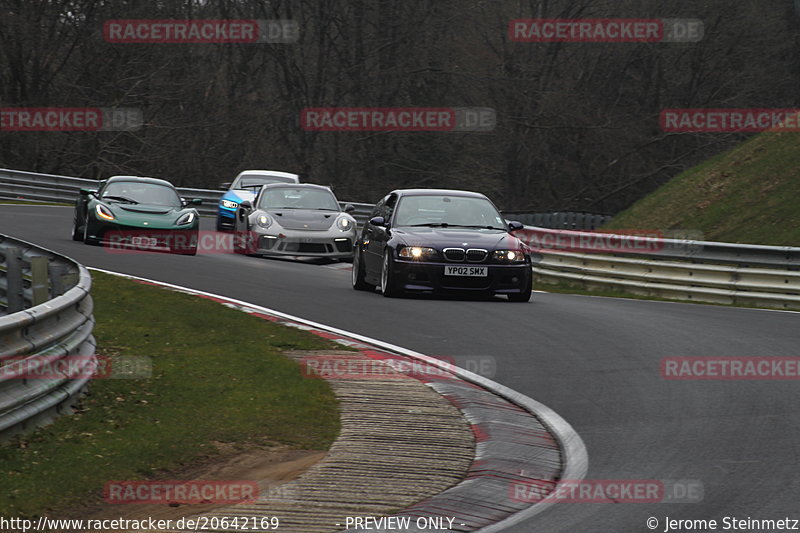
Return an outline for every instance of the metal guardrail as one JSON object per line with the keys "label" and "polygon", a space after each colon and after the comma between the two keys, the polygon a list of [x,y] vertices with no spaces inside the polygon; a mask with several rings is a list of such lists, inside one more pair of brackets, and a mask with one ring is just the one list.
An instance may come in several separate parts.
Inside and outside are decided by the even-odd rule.
{"label": "metal guardrail", "polygon": [[[776,307],[794,306],[796,289],[792,282],[794,269],[800,269],[800,248],[715,242],[689,238],[690,234],[672,238],[626,235],[526,226],[518,235],[546,257],[535,269],[541,282],[578,281],[587,286],[623,287],[653,295],[725,303],[745,302]],[[74,202],[80,188],[96,186],[97,182],[93,180],[4,169],[0,169],[0,196],[26,198],[49,201]],[[572,213],[554,213],[530,216],[549,225],[576,227],[580,225],[594,226],[602,221],[595,215]],[[215,214],[222,191],[202,189],[178,188],[185,197],[201,198],[208,204],[201,207],[201,214]],[[361,226],[367,220],[373,204],[354,203],[356,219]],[[767,279],[765,291],[737,282],[743,276]],[[619,256],[640,259],[632,262],[612,259]],[[508,219],[526,218],[520,214],[506,213]],[[584,254],[579,260],[568,253]],[[779,293],[787,297],[782,300],[774,296]],[[598,236],[603,236],[601,245],[597,245]],[[682,267],[673,266],[677,263],[683,263]],[[718,265],[711,269],[706,265]]]}
{"label": "metal guardrail", "polygon": [[611,216],[582,212],[562,212],[540,213],[518,212],[511,211],[503,213],[508,220],[515,220],[527,225],[537,227],[559,229],[588,230],[594,230],[611,221],[613,217]]}
{"label": "metal guardrail", "polygon": [[[0,442],[17,433],[48,422],[53,416],[70,409],[86,386],[97,364],[95,353],[93,306],[90,294],[91,278],[83,266],[67,258],[23,241],[0,235]],[[71,356],[70,364],[58,364]]]}
{"label": "metal guardrail", "polygon": [[783,309],[800,307],[800,248],[748,245],[691,240],[666,239],[592,232],[569,232],[526,226],[518,235],[543,256],[533,267],[537,281],[545,284],[567,282],[589,289],[618,289],[645,296],[725,304],[750,305]]}
{"label": "metal guardrail", "polygon": [[[64,203],[74,203],[78,197],[80,188],[96,189],[99,181],[88,179],[49,174],[43,174],[7,169],[0,169],[0,198],[13,199],[25,199],[49,202]],[[209,189],[185,188],[176,188],[183,198],[198,198],[203,200],[203,204],[198,207],[198,212],[202,215],[216,215],[218,210],[218,204],[225,191]],[[374,204],[340,202],[343,208],[346,203],[351,203],[356,207],[356,211],[352,214],[360,226],[366,221]]]}

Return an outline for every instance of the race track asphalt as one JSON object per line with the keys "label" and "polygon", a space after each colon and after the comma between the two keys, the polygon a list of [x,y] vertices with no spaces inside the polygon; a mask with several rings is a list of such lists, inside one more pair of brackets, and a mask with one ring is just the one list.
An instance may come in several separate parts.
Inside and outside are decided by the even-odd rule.
{"label": "race track asphalt", "polygon": [[[571,423],[585,441],[589,455],[589,479],[690,479],[703,484],[702,500],[695,503],[559,503],[509,532],[647,532],[646,519],[656,517],[663,532],[665,519],[722,519],[726,517],[769,519],[800,517],[800,381],[671,381],[660,378],[660,359],[671,356],[800,356],[800,314],[714,306],[536,293],[529,304],[513,304],[501,299],[482,301],[424,298],[389,299],[351,289],[348,264],[254,258],[220,253],[193,257],[151,253],[114,253],[70,240],[71,208],[0,205],[0,232],[27,240],[71,257],[85,265],[155,279],[236,298],[435,356],[490,356],[497,364],[493,379],[549,406]],[[212,230],[213,220],[203,218],[203,230]]]}

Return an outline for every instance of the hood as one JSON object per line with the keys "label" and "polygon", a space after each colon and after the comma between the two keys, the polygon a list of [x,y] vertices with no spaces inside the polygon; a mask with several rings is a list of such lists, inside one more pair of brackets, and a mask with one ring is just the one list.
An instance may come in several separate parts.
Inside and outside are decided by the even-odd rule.
{"label": "hood", "polygon": [[339,216],[341,212],[299,209],[278,209],[266,211],[283,227],[288,230],[328,230]]}
{"label": "hood", "polygon": [[174,228],[177,220],[183,213],[194,210],[181,207],[176,207],[142,204],[128,204],[108,202],[103,204],[110,208],[116,218],[116,222],[123,225],[132,226],[138,226],[156,229]]}
{"label": "hood", "polygon": [[163,215],[173,212],[177,214],[184,209],[180,207],[174,207],[159,205],[137,204],[128,204],[108,202],[107,204],[115,214],[120,213],[152,214]]}
{"label": "hood", "polygon": [[467,249],[472,248],[485,249],[489,251],[500,249],[520,249],[523,245],[516,237],[503,230],[483,230],[456,228],[408,228],[392,228],[392,234],[406,245],[413,246],[423,246],[432,247],[440,250],[451,247]]}

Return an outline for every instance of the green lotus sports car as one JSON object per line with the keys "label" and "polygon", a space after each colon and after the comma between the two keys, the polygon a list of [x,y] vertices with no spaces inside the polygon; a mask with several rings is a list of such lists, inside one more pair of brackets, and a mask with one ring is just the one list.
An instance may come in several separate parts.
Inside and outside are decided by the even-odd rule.
{"label": "green lotus sports car", "polygon": [[133,250],[166,251],[174,253],[193,255],[197,252],[199,220],[198,211],[193,206],[201,204],[200,199],[184,200],[172,184],[164,180],[131,176],[114,176],[100,183],[99,190],[81,189],[75,208],[72,235],[73,240],[82,241],[88,244],[102,244],[116,250]]}

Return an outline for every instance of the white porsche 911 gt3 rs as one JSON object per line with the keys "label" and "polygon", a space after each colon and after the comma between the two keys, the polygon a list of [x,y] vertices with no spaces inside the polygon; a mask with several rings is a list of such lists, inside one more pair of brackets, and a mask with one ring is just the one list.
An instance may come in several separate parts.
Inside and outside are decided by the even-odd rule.
{"label": "white porsche 911 gt3 rs", "polygon": [[355,208],[349,204],[342,208],[331,190],[327,187],[310,184],[270,184],[262,187],[253,202],[244,202],[240,204],[236,214],[235,229],[237,235],[235,249],[237,253],[270,256],[308,256],[338,259],[351,259],[353,254],[353,245],[356,235],[356,221],[350,214]]}

